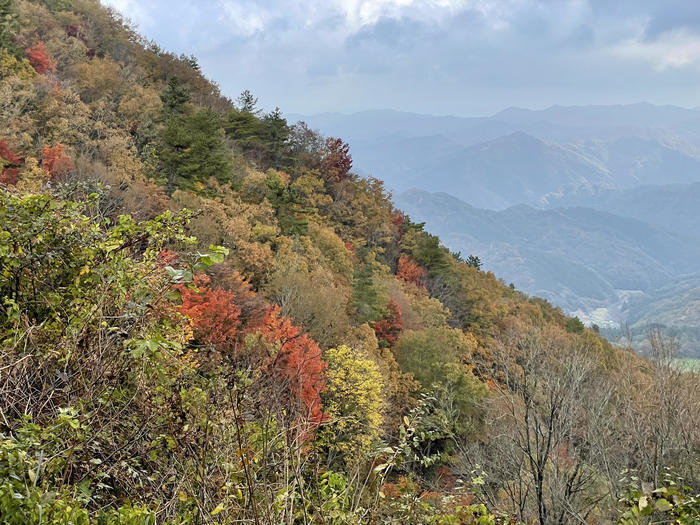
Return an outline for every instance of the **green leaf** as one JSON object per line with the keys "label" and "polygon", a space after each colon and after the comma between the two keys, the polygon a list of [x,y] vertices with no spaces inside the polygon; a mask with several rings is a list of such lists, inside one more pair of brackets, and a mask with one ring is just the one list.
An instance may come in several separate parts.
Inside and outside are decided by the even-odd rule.
{"label": "green leaf", "polygon": [[673,506],[669,501],[664,498],[660,498],[662,499],[657,500],[655,504],[655,509],[660,512],[666,512],[670,511],[673,507]]}

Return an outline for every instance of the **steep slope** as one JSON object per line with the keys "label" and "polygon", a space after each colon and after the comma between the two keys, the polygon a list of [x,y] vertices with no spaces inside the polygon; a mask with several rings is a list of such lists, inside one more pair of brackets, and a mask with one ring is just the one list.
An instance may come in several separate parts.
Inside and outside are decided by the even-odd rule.
{"label": "steep slope", "polygon": [[424,220],[428,228],[441,236],[452,250],[479,255],[487,268],[510,280],[526,292],[542,295],[572,311],[582,309],[590,312],[592,306],[612,306],[618,304],[618,294],[613,290],[631,290],[652,291],[679,275],[699,271],[700,243],[691,243],[640,221],[586,208],[566,208],[543,211],[521,205],[497,212],[475,208],[447,194],[435,194],[415,190],[394,196],[396,203],[419,220]]}
{"label": "steep slope", "polygon": [[[578,521],[612,522],[620,515],[618,472],[633,467],[643,482],[667,468],[686,476],[700,465],[698,376],[678,373],[662,362],[642,360],[630,348],[617,348],[542,299],[528,297],[458,257],[393,205],[381,181],[356,175],[348,143],[287,122],[280,111],[260,112],[254,95],[244,90],[234,104],[201,74],[196,59],[164,52],[95,0],[0,0],[0,473],[0,520],[4,523],[130,525],[223,523],[352,525],[532,522],[546,512]],[[535,462],[524,435],[544,436]],[[672,399],[673,411],[654,411],[661,396]],[[489,482],[459,483],[485,471]],[[522,488],[519,501],[507,496],[515,485]],[[637,453],[663,449],[652,460]]]}

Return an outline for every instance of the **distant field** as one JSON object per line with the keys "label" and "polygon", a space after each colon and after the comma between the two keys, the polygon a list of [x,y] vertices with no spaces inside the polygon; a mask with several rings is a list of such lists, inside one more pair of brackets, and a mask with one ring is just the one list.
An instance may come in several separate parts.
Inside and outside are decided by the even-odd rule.
{"label": "distant field", "polygon": [[685,359],[678,359],[674,360],[674,366],[678,368],[683,370],[700,372],[700,358],[689,358]]}

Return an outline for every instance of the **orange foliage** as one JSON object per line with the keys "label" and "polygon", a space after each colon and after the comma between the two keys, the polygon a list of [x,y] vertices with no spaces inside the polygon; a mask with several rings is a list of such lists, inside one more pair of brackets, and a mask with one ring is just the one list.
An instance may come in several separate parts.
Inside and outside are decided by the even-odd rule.
{"label": "orange foliage", "polygon": [[424,287],[425,283],[425,272],[418,264],[418,263],[409,256],[401,256],[398,262],[397,277],[403,280],[414,284],[420,287]]}
{"label": "orange foliage", "polygon": [[264,340],[270,344],[278,343],[280,347],[271,365],[272,369],[281,372],[289,382],[289,390],[303,403],[307,420],[312,423],[317,424],[323,421],[320,395],[325,387],[325,373],[326,364],[322,359],[322,353],[317,343],[306,334],[302,333],[301,328],[293,325],[289,319],[281,315],[279,306],[269,306],[265,313],[262,327],[258,330]]}
{"label": "orange foliage", "polygon": [[209,286],[210,279],[205,275],[195,277],[196,290],[183,286],[178,287],[182,295],[182,304],[179,311],[191,319],[195,335],[200,342],[216,346],[220,350],[232,352],[235,348],[240,322],[240,310],[234,302],[234,294],[228,290],[220,289],[212,290]]}
{"label": "orange foliage", "polygon": [[388,311],[387,317],[373,324],[373,328],[379,341],[385,341],[391,346],[393,346],[402,331],[404,327],[404,324],[401,312],[399,306],[395,301],[391,300],[387,305]]}
{"label": "orange foliage", "polygon": [[42,167],[51,174],[52,178],[60,177],[66,175],[73,170],[73,163],[71,159],[64,150],[64,149],[61,143],[56,143],[56,145],[52,147],[46,146],[42,149]]}
{"label": "orange foliage", "polygon": [[30,63],[39,74],[44,74],[49,71],[56,73],[56,67],[54,63],[48,55],[45,46],[42,42],[38,42],[33,46],[25,50],[27,54]]}

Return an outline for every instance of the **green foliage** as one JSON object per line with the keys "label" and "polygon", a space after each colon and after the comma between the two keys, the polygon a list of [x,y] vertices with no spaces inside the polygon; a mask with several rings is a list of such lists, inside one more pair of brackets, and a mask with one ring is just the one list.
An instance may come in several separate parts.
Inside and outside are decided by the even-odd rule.
{"label": "green foliage", "polygon": [[583,333],[585,327],[582,321],[578,317],[575,317],[567,319],[566,324],[566,328],[567,332],[572,333]]}
{"label": "green foliage", "polygon": [[305,217],[309,212],[301,206],[303,202],[299,195],[283,180],[283,174],[274,170],[269,170],[266,180],[266,191],[265,195],[275,211],[278,222],[283,232],[290,235],[303,235],[307,233],[308,229],[308,222]]}
{"label": "green foliage", "polygon": [[449,250],[441,245],[438,237],[423,233],[418,238],[415,246],[412,252],[413,258],[427,269],[430,274],[437,274],[444,270],[448,267],[448,259],[450,255]]}
{"label": "green foliage", "polygon": [[481,269],[482,263],[479,257],[474,255],[469,255],[466,261],[466,264],[471,267],[473,267],[477,269]]}
{"label": "green foliage", "polygon": [[161,99],[163,103],[165,110],[171,113],[183,112],[184,106],[191,101],[191,96],[188,88],[176,77],[172,77],[167,81],[167,86],[161,95]]}
{"label": "green foliage", "polygon": [[167,192],[172,193],[178,187],[202,191],[209,180],[213,179],[220,183],[230,182],[233,178],[229,153],[226,147],[218,115],[211,110],[203,109],[190,114],[177,114],[169,117],[160,134],[161,143],[158,150],[162,173],[165,180]]}
{"label": "green foliage", "polygon": [[15,0],[0,0],[0,49],[9,49],[14,55],[18,56],[20,51],[19,47],[15,43],[14,38],[18,31],[18,18],[15,6]]}
{"label": "green foliage", "polygon": [[[677,427],[659,429],[651,410],[637,398],[663,399],[668,421],[697,421],[696,385],[685,375],[676,381],[688,401],[646,395],[666,385],[647,365],[605,343],[541,299],[528,299],[479,269],[478,257],[463,261],[395,208],[381,181],[352,174],[350,149],[342,139],[327,139],[301,123],[290,128],[279,109],[264,115],[250,91],[231,104],[201,73],[194,57],[172,55],[139,37],[127,24],[94,1],[0,0],[0,68],[6,89],[0,91],[3,148],[24,161],[3,160],[18,184],[0,198],[0,522],[124,524],[179,523],[500,523],[507,520],[490,507],[507,507],[528,523],[533,519],[531,481],[520,463],[509,470],[512,448],[500,455],[482,493],[458,482],[475,451],[518,441],[512,428],[490,431],[504,416],[503,399],[522,385],[525,347],[506,341],[541,331],[558,344],[542,354],[554,383],[574,370],[553,349],[582,348],[595,359],[594,374],[580,374],[611,394],[598,406],[600,418],[577,418],[566,438],[571,445],[554,444],[549,482],[595,473],[596,488],[580,497],[595,504],[590,519],[615,519],[598,497],[616,486],[609,473],[659,446],[662,460],[695,470],[698,439],[691,424],[683,427],[684,444],[663,442]],[[74,157],[69,179],[49,182],[41,148],[61,143]],[[35,45],[39,36],[57,76],[42,80],[14,44]],[[527,488],[525,502],[508,501],[517,481]],[[694,500],[689,496],[666,499],[679,512]],[[634,418],[634,436],[611,415]],[[597,433],[586,426],[590,421],[615,421]],[[546,398],[536,387],[531,401],[539,407]],[[600,436],[615,436],[614,446],[594,442]],[[524,401],[511,407],[517,415],[529,408]],[[471,500],[489,497],[489,509]],[[186,207],[194,214],[165,212]]]}
{"label": "green foliage", "polygon": [[635,476],[629,476],[622,480],[628,483],[624,496],[619,500],[623,507],[623,511],[618,520],[618,525],[637,525],[641,523],[671,523],[687,525],[700,523],[700,494],[694,494],[691,487],[684,484],[683,480],[667,472],[662,486],[649,490],[640,487],[640,480]]}
{"label": "green foliage", "polygon": [[359,323],[376,321],[382,318],[385,312],[384,308],[386,303],[380,295],[376,286],[374,264],[371,262],[364,262],[355,271],[353,279],[353,299],[350,305],[353,311],[355,317]]}

